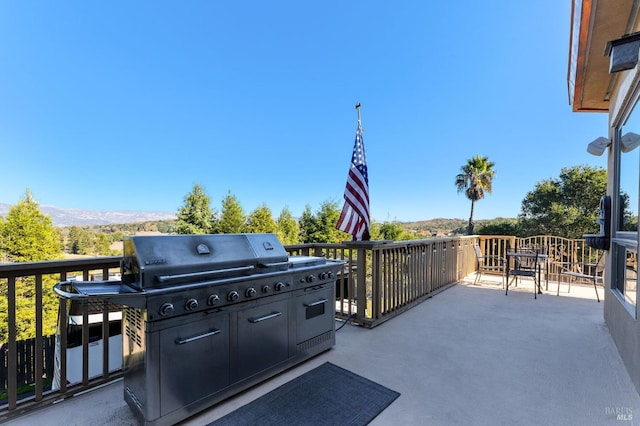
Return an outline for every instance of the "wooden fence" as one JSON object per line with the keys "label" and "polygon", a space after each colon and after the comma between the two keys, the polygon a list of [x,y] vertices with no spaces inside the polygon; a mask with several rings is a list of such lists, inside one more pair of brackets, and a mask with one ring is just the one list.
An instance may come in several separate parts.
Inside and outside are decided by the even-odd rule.
{"label": "wooden fence", "polygon": [[[34,386],[36,379],[36,371],[40,375],[40,370],[36,366],[36,346],[36,339],[32,338],[27,340],[17,341],[16,343],[17,369],[16,373],[17,387],[22,388],[29,386]],[[42,340],[42,358],[44,362],[42,373],[50,381],[53,376],[54,369],[55,347],[55,335],[44,336]],[[0,348],[0,395],[5,394],[8,388],[8,344],[3,344]],[[0,402],[6,400],[6,396],[0,398]]]}

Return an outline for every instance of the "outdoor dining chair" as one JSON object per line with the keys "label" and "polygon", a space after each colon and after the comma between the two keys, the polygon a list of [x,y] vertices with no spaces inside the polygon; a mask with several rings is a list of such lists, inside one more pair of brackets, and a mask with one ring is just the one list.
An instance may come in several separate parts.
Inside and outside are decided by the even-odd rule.
{"label": "outdoor dining chair", "polygon": [[[597,262],[595,264],[573,265],[566,267],[561,270],[561,275],[569,277],[568,284],[568,292],[570,292],[571,284],[580,279],[590,281],[593,285],[596,293],[597,301],[600,302],[597,287],[598,284],[603,286],[605,262],[604,251],[599,257]],[[557,295],[559,295],[561,281],[558,281]],[[586,273],[589,269],[591,273]]]}
{"label": "outdoor dining chair", "polygon": [[504,289],[505,281],[506,263],[506,259],[497,255],[483,255],[478,244],[474,244],[474,249],[477,259],[478,267],[474,284],[475,285],[480,282],[483,272],[499,273],[502,279],[502,284]]}
{"label": "outdoor dining chair", "polygon": [[[511,281],[515,281],[515,286],[517,286],[519,278],[532,278],[534,285],[534,298],[537,298],[537,294],[541,292],[541,285],[539,281],[539,277],[542,269],[542,265],[539,258],[539,254],[538,250],[527,248],[521,248],[509,256],[513,258],[513,262],[509,267],[507,275],[508,279],[511,278]],[[508,289],[511,282],[506,282],[506,294],[508,294]]]}

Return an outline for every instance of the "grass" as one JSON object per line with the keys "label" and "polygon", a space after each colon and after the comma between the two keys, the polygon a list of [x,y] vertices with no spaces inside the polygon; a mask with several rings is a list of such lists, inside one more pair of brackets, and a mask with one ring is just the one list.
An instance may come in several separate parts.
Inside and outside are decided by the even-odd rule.
{"label": "grass", "polygon": [[[33,394],[35,391],[35,384],[31,384],[25,385],[19,387],[17,391],[18,399],[20,399],[20,396],[28,396],[24,394]],[[8,399],[8,391],[0,391],[0,402],[5,403]],[[43,382],[43,389],[47,390],[51,388],[52,379],[45,379]]]}

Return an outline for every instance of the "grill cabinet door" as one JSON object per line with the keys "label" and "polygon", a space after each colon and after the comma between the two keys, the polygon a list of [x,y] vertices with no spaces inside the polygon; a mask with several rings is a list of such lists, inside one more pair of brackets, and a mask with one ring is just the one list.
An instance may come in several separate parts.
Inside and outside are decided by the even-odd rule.
{"label": "grill cabinet door", "polygon": [[173,411],[214,393],[228,386],[230,381],[229,374],[229,313],[221,313],[204,319],[198,315],[193,316],[201,318],[192,322],[160,331],[160,345],[161,415],[165,415]]}
{"label": "grill cabinet door", "polygon": [[288,299],[277,302],[271,303],[238,312],[238,354],[237,361],[238,375],[240,379],[245,378],[262,371],[288,359],[289,355]]}

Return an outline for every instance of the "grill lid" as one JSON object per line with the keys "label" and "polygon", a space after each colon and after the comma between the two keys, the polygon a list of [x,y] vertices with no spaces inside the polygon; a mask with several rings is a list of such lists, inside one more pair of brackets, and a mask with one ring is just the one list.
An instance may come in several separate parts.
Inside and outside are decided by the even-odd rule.
{"label": "grill lid", "polygon": [[218,234],[214,235],[136,236],[125,236],[121,270],[123,283],[141,289],[166,287],[187,283],[268,272],[288,270],[288,254],[274,234]]}

